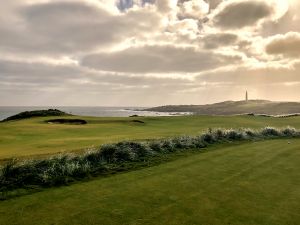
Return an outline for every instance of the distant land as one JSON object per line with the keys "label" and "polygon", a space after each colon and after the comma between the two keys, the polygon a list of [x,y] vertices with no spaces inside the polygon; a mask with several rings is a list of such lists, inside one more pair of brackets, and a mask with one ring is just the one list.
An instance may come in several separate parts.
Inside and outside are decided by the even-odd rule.
{"label": "distant land", "polygon": [[71,115],[57,109],[49,109],[47,110],[41,110],[25,111],[9,117],[1,121],[0,122],[3,122],[17,120],[25,119],[37,117],[55,116],[60,116]]}
{"label": "distant land", "polygon": [[190,112],[194,114],[201,115],[225,115],[248,114],[256,114],[275,115],[279,115],[300,114],[300,102],[276,102],[265,100],[251,100],[243,101],[227,101],[213,104],[201,105],[169,105],[150,108],[144,109],[145,111],[164,112],[170,112],[174,113],[178,112]]}

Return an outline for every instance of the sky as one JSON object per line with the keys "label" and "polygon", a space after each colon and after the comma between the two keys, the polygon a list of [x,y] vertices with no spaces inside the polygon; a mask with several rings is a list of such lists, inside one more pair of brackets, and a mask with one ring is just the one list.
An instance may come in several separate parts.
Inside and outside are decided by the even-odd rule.
{"label": "sky", "polygon": [[2,2],[0,10],[0,106],[151,106],[175,104],[204,104],[232,100],[242,100],[247,89],[250,99],[265,99],[277,101],[300,101],[300,0],[77,0],[14,0]]}

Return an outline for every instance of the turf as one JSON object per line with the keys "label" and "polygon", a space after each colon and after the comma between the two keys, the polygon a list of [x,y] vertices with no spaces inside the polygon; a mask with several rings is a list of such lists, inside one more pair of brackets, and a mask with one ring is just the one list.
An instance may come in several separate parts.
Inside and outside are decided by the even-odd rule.
{"label": "turf", "polygon": [[225,145],[216,146],[203,153],[196,153],[156,166],[140,170],[98,179],[88,182],[78,183],[71,186],[51,189],[30,195],[0,202],[0,224],[25,224],[37,225],[48,224],[103,224],[108,225],[112,224],[133,225],[143,224],[186,225],[196,224],[211,225],[222,225],[226,224],[237,225],[296,225],[300,223],[300,150],[300,139],[288,139],[235,144],[231,146]]}
{"label": "turf", "polygon": [[[141,140],[159,138],[186,134],[193,135],[198,134],[209,127],[236,128],[244,127],[249,128],[261,128],[266,126],[285,127],[289,125],[300,129],[300,117],[280,118],[271,118],[247,116],[191,116],[169,117],[149,117],[127,118],[110,118],[82,117],[76,116],[70,117],[66,116],[58,118],[81,119],[86,120],[89,124],[81,125],[59,124],[48,124],[44,120],[55,119],[59,117],[35,118],[22,120],[11,122],[0,123],[0,160],[4,158],[42,155],[68,151],[76,151],[93,147],[105,143],[116,142],[124,140]],[[133,121],[138,120],[145,123]]]}

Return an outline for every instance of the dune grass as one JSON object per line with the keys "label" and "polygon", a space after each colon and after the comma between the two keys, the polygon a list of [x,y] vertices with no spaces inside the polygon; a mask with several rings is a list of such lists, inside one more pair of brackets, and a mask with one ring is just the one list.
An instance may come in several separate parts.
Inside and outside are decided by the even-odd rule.
{"label": "dune grass", "polygon": [[[300,128],[300,117],[280,118],[270,118],[247,116],[191,116],[169,117],[149,117],[127,118],[103,118],[91,117],[66,116],[58,118],[64,118],[81,119],[86,120],[89,124],[81,125],[55,124],[46,124],[44,120],[55,119],[58,117],[36,118],[10,122],[0,123],[0,159],[15,157],[27,157],[69,151],[80,151],[87,148],[92,148],[104,143],[113,143],[125,140],[140,140],[169,137],[180,135],[196,135],[210,127],[235,128],[245,127],[250,128],[260,128],[268,126],[281,127],[292,126],[296,128]],[[139,120],[145,123],[141,123],[135,122],[132,120]]]}
{"label": "dune grass", "polygon": [[258,142],[226,144],[208,147],[210,151],[188,154],[173,161],[149,168],[111,176],[106,178],[99,178],[89,182],[79,183],[66,187],[48,189],[38,193],[0,202],[0,224],[32,224],[57,224],[104,224],[108,225],[119,224],[156,224],[168,224],[189,225],[194,224],[217,225],[231,224],[236,225],[297,225],[300,221],[300,179],[299,175],[300,167],[300,139],[284,139],[282,140],[271,140]]}
{"label": "dune grass", "polygon": [[259,130],[245,129],[221,129],[209,130],[197,136],[183,136],[144,142],[127,142],[125,141],[117,143],[103,145],[97,149],[81,154],[68,154],[55,156],[43,159],[29,160],[24,160],[17,163],[15,159],[0,167],[0,189],[1,199],[7,199],[13,196],[20,195],[20,188],[22,192],[29,189],[33,191],[37,188],[59,186],[64,185],[93,176],[105,175],[115,173],[122,171],[126,171],[156,163],[166,156],[180,152],[201,151],[211,145],[245,141],[255,141],[280,138],[300,138],[300,130],[290,127],[279,129],[267,127]]}

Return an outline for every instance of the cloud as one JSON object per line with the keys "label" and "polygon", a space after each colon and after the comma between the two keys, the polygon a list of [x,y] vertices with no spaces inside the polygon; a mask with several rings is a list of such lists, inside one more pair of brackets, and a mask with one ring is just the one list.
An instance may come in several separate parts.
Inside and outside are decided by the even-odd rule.
{"label": "cloud", "polygon": [[[1,32],[0,47],[7,51],[11,51],[33,53],[58,54],[65,54],[93,50],[99,48],[106,48],[132,37],[138,37],[140,34],[145,35],[152,32],[160,27],[160,16],[152,10],[144,8],[139,10],[132,10],[125,14],[116,15],[112,14],[104,9],[82,2],[51,2],[49,3],[32,4],[23,6],[18,10],[22,13],[19,16],[22,23],[21,27],[0,28]],[[146,16],[147,20],[143,20]]]}
{"label": "cloud", "polygon": [[116,6],[117,6],[119,10],[124,11],[131,8],[135,6],[142,7],[146,5],[147,4],[154,4],[155,2],[155,0],[117,0],[116,2]]}
{"label": "cloud", "polygon": [[158,12],[168,15],[169,14],[173,12],[171,11],[176,11],[177,4],[177,0],[156,0],[155,3]]}
{"label": "cloud", "polygon": [[300,81],[299,75],[300,69],[300,61],[294,63],[294,65],[290,67],[277,67],[279,68],[272,67],[256,68],[252,68],[245,66],[239,66],[229,70],[220,70],[209,72],[199,74],[195,79],[200,82],[206,81],[207,82],[218,82],[231,83],[237,86],[247,86],[251,87],[264,86],[271,84],[278,84],[288,82],[296,82]]}
{"label": "cloud", "polygon": [[[223,0],[205,0],[205,2],[209,5],[209,9],[212,10],[216,8]],[[178,3],[179,5],[185,2],[189,2],[191,0],[178,0]]]}
{"label": "cloud", "polygon": [[215,13],[213,17],[213,21],[214,25],[222,28],[233,29],[237,29],[249,26],[254,26],[259,21],[272,15],[273,9],[266,1],[248,0],[245,1],[225,1],[221,4],[220,4]]}
{"label": "cloud", "polygon": [[199,30],[199,25],[197,21],[193,19],[183,19],[183,20],[172,22],[172,23],[170,22],[167,29],[170,32],[174,34],[175,32],[175,34],[188,36],[192,38],[192,37],[197,36],[197,34]]}
{"label": "cloud", "polygon": [[276,35],[268,39],[269,40],[266,46],[266,51],[268,54],[275,55],[281,54],[290,57],[296,57],[300,56],[300,33],[296,32],[289,32],[283,35]]}
{"label": "cloud", "polygon": [[204,47],[207,49],[211,49],[226,46],[231,45],[236,43],[238,39],[238,36],[234,34],[230,33],[215,33],[217,34],[213,34],[205,35],[203,39],[204,45]]}
{"label": "cloud", "polygon": [[29,63],[17,62],[5,60],[0,60],[0,83],[6,83],[12,86],[19,83],[31,85],[36,85],[42,87],[50,85],[58,85],[63,84],[67,82],[72,79],[75,79],[81,76],[82,71],[77,67],[72,66],[56,65],[52,65],[44,63]]}
{"label": "cloud", "polygon": [[210,7],[210,10],[212,10],[216,8],[223,0],[208,0],[205,2],[208,2]]}
{"label": "cloud", "polygon": [[[122,105],[126,104],[131,105],[141,105],[150,104],[155,105],[154,102],[157,101],[157,97],[163,93],[167,94],[173,89],[182,89],[193,82],[188,79],[184,79],[180,76],[175,76],[161,77],[154,75],[138,75],[111,73],[95,72],[72,66],[52,65],[44,63],[26,63],[0,60],[0,95],[6,97],[0,99],[0,105],[72,105]],[[153,99],[151,103],[145,102],[145,95],[151,95]],[[154,88],[158,94],[153,93]]]}
{"label": "cloud", "polygon": [[11,104],[47,104],[132,105],[143,105],[147,101],[147,105],[204,103],[239,98],[240,92],[242,97],[246,88],[251,92],[251,96],[273,99],[277,98],[296,99],[300,82],[299,78],[300,64],[295,63],[299,56],[299,1],[267,0],[75,0],[16,0],[3,2],[0,9],[0,96],[6,96],[0,100],[0,105]]}
{"label": "cloud", "polygon": [[118,88],[129,86],[162,85],[166,84],[173,85],[177,85],[179,80],[181,85],[185,82],[190,82],[190,79],[179,76],[156,76],[155,74],[143,75],[119,73],[113,72],[113,73],[94,71],[78,66],[70,65],[56,65],[45,63],[32,63],[18,62],[6,60],[0,60],[0,90],[2,85],[7,84],[7,88],[13,88],[17,85],[22,84],[29,86],[46,87],[61,87],[70,85],[71,86],[81,85],[87,87],[93,87],[106,85],[108,89],[110,85],[120,87]]}
{"label": "cloud", "polygon": [[188,0],[190,1],[185,1],[181,3],[180,2],[178,3],[179,11],[178,16],[181,18],[191,18],[200,19],[207,15],[207,14],[209,11],[209,4],[203,0]]}
{"label": "cloud", "polygon": [[171,46],[146,46],[142,47],[130,48],[122,51],[107,53],[89,55],[82,59],[82,65],[104,71],[130,72],[133,73],[158,73],[181,72],[187,73],[192,72],[196,72],[213,69],[214,68],[240,62],[241,58],[234,56],[227,56],[219,54],[216,54],[210,51],[197,51],[196,49],[189,47],[183,48],[179,48]]}

